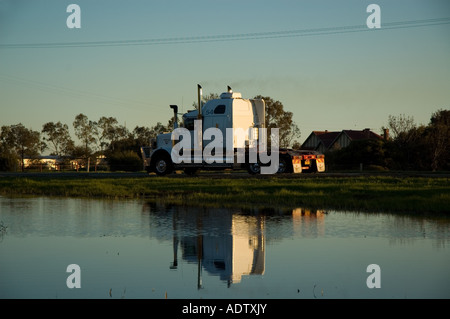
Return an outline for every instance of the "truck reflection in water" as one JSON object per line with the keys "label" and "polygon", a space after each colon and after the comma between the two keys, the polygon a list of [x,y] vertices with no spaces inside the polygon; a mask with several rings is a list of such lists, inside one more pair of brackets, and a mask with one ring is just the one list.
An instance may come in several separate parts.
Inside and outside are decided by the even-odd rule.
{"label": "truck reflection in water", "polygon": [[[173,259],[169,267],[175,271],[178,267],[180,249],[182,261],[197,264],[197,283],[199,290],[202,286],[202,271],[207,271],[209,275],[218,275],[221,281],[225,281],[229,284],[241,282],[242,276],[251,275],[263,275],[265,270],[265,248],[267,236],[267,225],[274,223],[283,223],[288,219],[292,218],[289,229],[284,235],[289,236],[294,233],[306,231],[311,232],[311,223],[316,223],[318,227],[312,227],[317,233],[308,235],[315,236],[323,232],[323,224],[324,212],[307,210],[298,208],[293,210],[284,211],[271,209],[251,210],[220,208],[209,208],[174,206],[163,206],[152,203],[148,203],[144,205],[143,211],[150,214],[150,236],[166,241],[172,234],[173,250]],[[271,239],[277,242],[279,234]]]}

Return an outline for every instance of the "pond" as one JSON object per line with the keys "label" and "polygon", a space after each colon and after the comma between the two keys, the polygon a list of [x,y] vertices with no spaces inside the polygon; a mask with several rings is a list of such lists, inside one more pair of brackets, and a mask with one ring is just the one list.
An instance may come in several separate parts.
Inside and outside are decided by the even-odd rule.
{"label": "pond", "polygon": [[286,210],[271,208],[257,210],[174,206],[162,205],[141,200],[112,200],[57,198],[12,198],[0,197],[0,299],[121,299],[253,299],[272,299],[449,298],[450,294],[450,218],[441,215],[370,213],[312,210],[297,208]]}

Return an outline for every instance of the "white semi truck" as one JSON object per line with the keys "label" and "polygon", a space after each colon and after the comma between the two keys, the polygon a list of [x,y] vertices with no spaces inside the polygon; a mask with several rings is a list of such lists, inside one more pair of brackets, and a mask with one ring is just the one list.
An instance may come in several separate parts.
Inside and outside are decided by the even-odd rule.
{"label": "white semi truck", "polygon": [[265,102],[261,99],[243,99],[240,93],[233,92],[229,86],[227,92],[221,94],[219,99],[210,100],[202,106],[202,87],[198,84],[198,108],[182,115],[182,125],[178,126],[178,106],[170,105],[174,113],[174,131],[160,134],[150,142],[150,146],[141,146],[141,151],[147,173],[155,173],[160,176],[172,173],[175,170],[183,170],[188,175],[194,174],[199,170],[245,169],[251,174],[318,172],[325,171],[324,155],[313,151],[306,151],[283,148],[278,148],[277,130],[272,130],[269,144],[266,134],[265,123]]}

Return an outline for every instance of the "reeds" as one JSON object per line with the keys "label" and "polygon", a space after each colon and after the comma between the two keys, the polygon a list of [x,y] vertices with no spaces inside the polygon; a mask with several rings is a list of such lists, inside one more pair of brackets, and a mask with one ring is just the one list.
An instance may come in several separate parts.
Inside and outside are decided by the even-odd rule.
{"label": "reeds", "polygon": [[450,184],[447,178],[435,177],[402,177],[380,176],[295,178],[282,178],[275,176],[268,178],[242,177],[236,178],[184,177],[153,177],[143,178],[115,177],[98,179],[94,178],[34,177],[6,177],[0,179],[0,194],[7,196],[25,195],[109,198],[123,199],[128,198],[141,198],[174,204],[247,207],[307,207],[311,208],[367,211],[440,212],[450,213]]}

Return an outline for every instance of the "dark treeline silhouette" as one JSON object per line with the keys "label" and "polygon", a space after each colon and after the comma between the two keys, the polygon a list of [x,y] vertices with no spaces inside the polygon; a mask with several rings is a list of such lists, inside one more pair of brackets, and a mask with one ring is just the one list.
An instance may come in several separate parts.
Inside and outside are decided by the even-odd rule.
{"label": "dark treeline silhouette", "polygon": [[359,168],[362,163],[366,169],[383,170],[412,170],[429,171],[450,170],[450,111],[441,109],[432,114],[430,121],[427,125],[415,125],[413,117],[402,115],[388,117],[388,126],[390,138],[383,140],[371,140],[353,141],[348,147],[335,151],[326,154],[326,163],[331,170],[336,169],[354,169]]}
{"label": "dark treeline silhouette", "polygon": [[[142,170],[141,146],[148,145],[150,140],[159,134],[173,129],[173,117],[164,125],[159,122],[151,127],[136,126],[132,131],[122,125],[113,117],[102,117],[97,121],[89,120],[87,116],[81,113],[76,116],[72,124],[76,136],[81,144],[76,145],[69,133],[68,124],[49,122],[44,124],[41,131],[34,131],[19,124],[1,127],[0,136],[0,171],[10,171],[25,170],[25,159],[34,159],[39,164],[39,155],[46,152],[59,158],[65,167],[90,169],[91,165],[100,170],[110,170],[137,171]],[[385,170],[450,170],[450,110],[439,110],[432,114],[428,125],[416,125],[412,117],[403,115],[395,116],[389,115],[387,127],[391,135],[388,139],[353,141],[348,147],[325,154],[328,170],[351,169],[359,168],[362,163],[365,168]],[[286,144],[300,145],[294,138],[301,136],[297,126],[292,120],[292,113],[284,111],[281,103],[265,97],[268,102],[267,123],[271,128],[281,124],[280,133]]]}
{"label": "dark treeline silhouette", "polygon": [[[21,124],[2,127],[0,135],[0,171],[18,171],[17,162],[23,171],[26,159],[34,160],[37,166],[41,162],[39,156],[44,151],[59,158],[60,166],[68,167],[73,169],[94,167],[100,170],[111,170],[138,171],[143,169],[143,162],[141,156],[140,147],[148,145],[151,139],[164,132],[172,131],[174,120],[171,116],[166,126],[159,122],[151,127],[136,126],[132,131],[120,124],[116,118],[103,116],[97,121],[90,120],[85,114],[80,113],[75,118],[72,124],[76,136],[81,144],[76,145],[69,132],[69,126],[58,121],[45,123],[41,131],[35,131],[26,128]],[[264,97],[266,104],[266,123],[269,128],[274,127],[280,128],[280,145],[287,147],[290,143],[299,144],[295,139],[300,137],[300,131],[292,118],[292,112],[285,111],[282,103],[269,97]],[[219,98],[218,94],[211,93],[203,97],[204,103],[211,99]],[[193,108],[198,107],[194,101]]]}
{"label": "dark treeline silhouette", "polygon": [[40,156],[43,152],[58,157],[63,165],[68,167],[70,162],[76,160],[79,167],[90,165],[98,166],[103,169],[137,171],[142,169],[142,160],[140,156],[140,147],[149,144],[149,140],[162,132],[171,130],[170,122],[165,126],[159,122],[151,127],[136,126],[131,132],[124,126],[118,124],[117,118],[109,117],[102,117],[97,121],[89,120],[87,116],[81,113],[76,116],[73,125],[76,136],[82,145],[76,145],[69,132],[68,124],[49,122],[44,124],[41,132],[26,128],[21,123],[14,125],[0,127],[0,171],[15,171],[19,169],[17,163],[20,163],[20,168],[23,172],[25,159],[31,159],[38,163]]}

